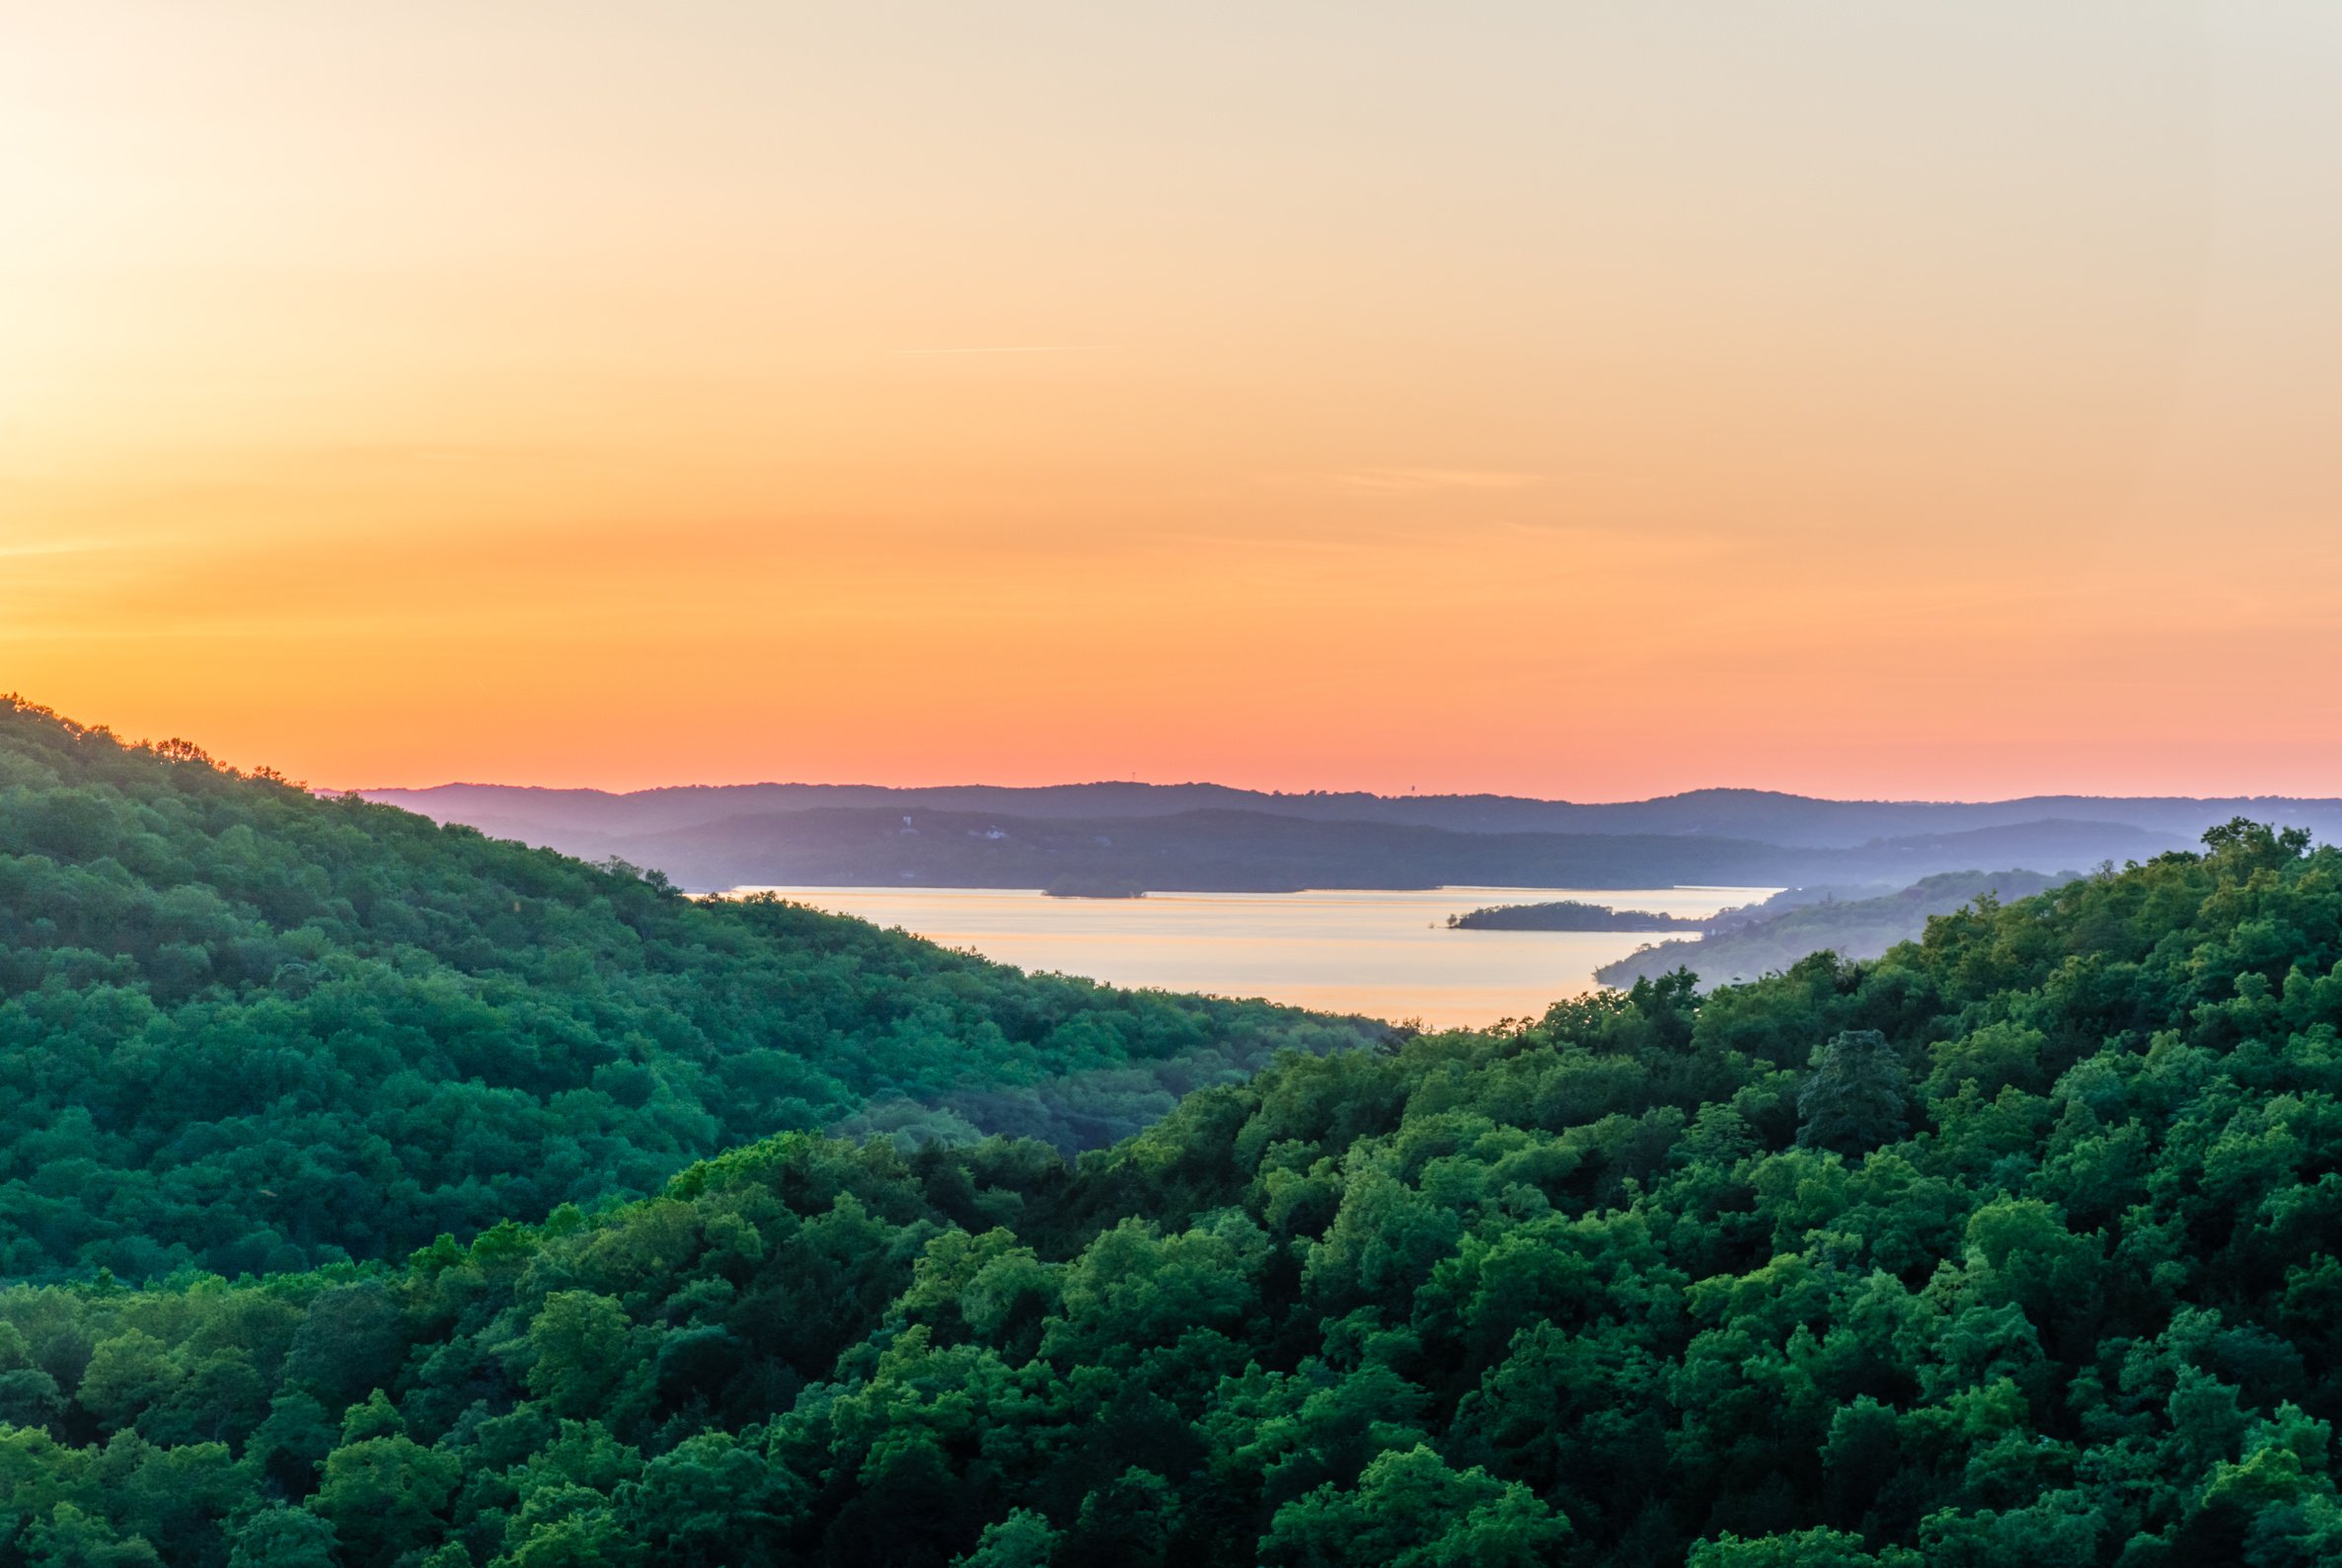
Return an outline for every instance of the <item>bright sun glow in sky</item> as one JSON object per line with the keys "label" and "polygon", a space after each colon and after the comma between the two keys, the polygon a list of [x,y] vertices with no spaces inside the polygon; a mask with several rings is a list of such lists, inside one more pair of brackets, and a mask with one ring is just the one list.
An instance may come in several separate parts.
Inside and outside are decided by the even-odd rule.
{"label": "bright sun glow in sky", "polygon": [[2277,3],[1166,5],[76,4],[0,4],[0,686],[133,736],[178,734],[322,784],[1161,780],[1618,797],[1728,783],[1848,795],[1974,796],[2046,790],[2342,792],[2342,7]]}

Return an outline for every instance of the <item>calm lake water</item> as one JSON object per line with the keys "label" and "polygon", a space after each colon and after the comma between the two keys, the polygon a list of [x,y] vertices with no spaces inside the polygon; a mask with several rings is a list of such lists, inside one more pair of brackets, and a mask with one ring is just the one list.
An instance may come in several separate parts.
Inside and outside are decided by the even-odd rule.
{"label": "calm lake water", "polygon": [[1692,917],[1762,900],[1777,889],[1700,887],[1602,891],[1459,887],[1430,890],[1342,890],[1269,894],[1158,892],[1136,900],[1052,899],[1034,891],[941,888],[777,887],[757,890],[911,933],[1024,968],[1084,976],[1122,985],[1247,997],[1442,1027],[1541,1014],[1552,1001],[1594,990],[1593,970],[1665,934],[1636,933],[1533,933],[1448,930],[1447,916],[1483,906],[1567,899]]}

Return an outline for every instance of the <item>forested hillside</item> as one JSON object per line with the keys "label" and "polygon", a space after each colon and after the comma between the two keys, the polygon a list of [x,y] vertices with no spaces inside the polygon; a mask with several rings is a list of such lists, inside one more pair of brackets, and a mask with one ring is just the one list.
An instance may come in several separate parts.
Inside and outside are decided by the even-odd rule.
{"label": "forested hillside", "polygon": [[1305,1060],[1191,1096],[1163,1124],[1070,1168],[1046,1147],[1003,1141],[912,1153],[793,1134],[692,1168],[649,1202],[431,1246],[402,1269],[343,1267],[270,1280],[0,1292],[1,1560],[30,1563],[457,1564],[1480,1565],[2304,1565],[2342,1559],[2333,1439],[2342,1381],[2342,854],[2240,824],[2188,855],[1942,919],[1875,963],[1822,957],[1703,999],[1679,977],[1557,1007],[1536,1025]]}
{"label": "forested hillside", "polygon": [[777,1131],[856,1124],[1020,1132],[1069,1149],[1108,1142],[1158,1118],[1183,1090],[1240,1077],[1280,1049],[1357,1044],[1384,1032],[1258,1005],[1119,992],[1081,980],[1031,976],[866,925],[773,902],[700,903],[627,867],[598,867],[351,797],[323,799],[278,780],[230,775],[182,742],[142,749],[0,698],[0,1276],[107,1269],[130,1279],[191,1263],[229,1273],[404,1253],[438,1236],[656,1187],[688,1161]]}
{"label": "forested hillside", "polygon": [[1897,943],[1919,937],[1931,917],[1950,913],[1980,897],[2010,899],[2030,896],[2072,879],[2074,872],[2054,874],[2017,870],[1949,872],[1924,878],[1909,887],[1868,897],[1811,899],[1794,889],[1764,905],[1726,912],[1708,923],[1707,933],[1700,938],[1663,940],[1597,969],[1596,976],[1606,985],[1621,987],[1682,969],[1696,972],[1702,985],[1738,983],[1783,969],[1809,954],[1827,949],[1849,958],[1875,958]]}

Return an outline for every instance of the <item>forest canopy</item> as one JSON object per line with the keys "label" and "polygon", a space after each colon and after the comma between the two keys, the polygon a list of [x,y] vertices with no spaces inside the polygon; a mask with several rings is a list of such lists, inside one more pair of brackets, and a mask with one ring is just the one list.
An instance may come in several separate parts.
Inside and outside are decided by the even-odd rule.
{"label": "forest canopy", "polygon": [[2342,853],[2241,822],[2188,854],[1946,916],[1874,962],[1819,954],[1755,983],[1701,993],[1682,974],[1556,1006],[1537,1022],[1279,1062],[1247,1081],[1198,1089],[1158,1126],[1072,1161],[1029,1140],[917,1147],[791,1133],[690,1167],[645,1201],[432,1244],[407,1260],[239,1281],[189,1273],[137,1291],[87,1285],[0,1290],[0,1561],[31,1564],[693,1565],[1520,1564],[1750,1568],[2025,1564],[2300,1568],[2342,1558],[2333,1435],[2342,1384]]}
{"label": "forest canopy", "polygon": [[1068,1150],[1107,1143],[1157,1119],[1187,1089],[1241,1078],[1282,1048],[1318,1051],[1378,1038],[1387,1030],[1267,1006],[1123,991],[1061,976],[1032,976],[907,936],[771,900],[698,901],[623,864],[596,866],[352,797],[321,798],[274,776],[237,777],[184,741],[133,747],[12,699],[0,699],[0,1276],[153,1275],[189,1263],[228,1275],[405,1253],[437,1237],[544,1216],[561,1204],[647,1194],[689,1161],[778,1131],[840,1125],[923,1135],[1015,1132]]}

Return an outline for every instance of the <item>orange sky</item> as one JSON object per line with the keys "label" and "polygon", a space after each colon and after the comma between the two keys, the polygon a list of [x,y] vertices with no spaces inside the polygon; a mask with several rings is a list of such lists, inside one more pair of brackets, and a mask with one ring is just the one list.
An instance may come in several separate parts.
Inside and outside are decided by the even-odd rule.
{"label": "orange sky", "polygon": [[2324,4],[1242,6],[409,4],[0,4],[0,686],[131,735],[176,735],[323,784],[1167,780],[1624,797],[1723,783],[1854,795],[1977,796],[2041,790],[2342,792],[2342,12]]}

